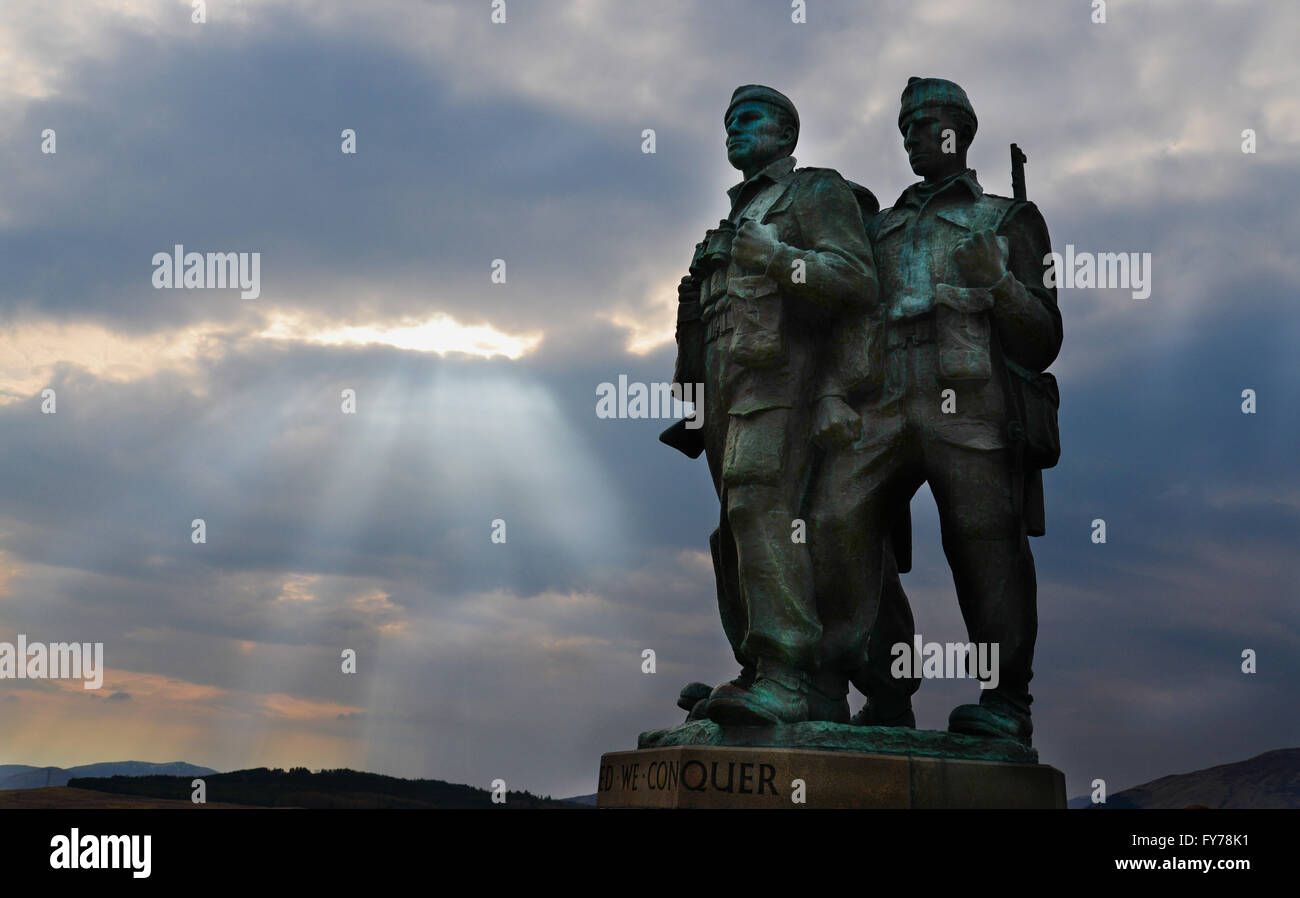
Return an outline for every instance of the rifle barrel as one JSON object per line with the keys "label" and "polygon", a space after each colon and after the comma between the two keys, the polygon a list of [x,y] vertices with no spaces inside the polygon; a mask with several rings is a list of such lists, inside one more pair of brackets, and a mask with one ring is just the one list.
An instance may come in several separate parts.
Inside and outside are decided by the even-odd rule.
{"label": "rifle barrel", "polygon": [[1012,167],[1012,186],[1014,199],[1023,200],[1027,199],[1025,183],[1024,164],[1028,161],[1026,156],[1016,143],[1011,143],[1010,148]]}

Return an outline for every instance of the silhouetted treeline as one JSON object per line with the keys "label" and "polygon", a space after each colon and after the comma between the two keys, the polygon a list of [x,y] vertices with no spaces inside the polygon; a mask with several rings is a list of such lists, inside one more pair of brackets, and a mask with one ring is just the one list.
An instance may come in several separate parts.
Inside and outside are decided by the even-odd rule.
{"label": "silhouetted treeline", "polygon": [[[296,767],[289,770],[260,768],[204,776],[206,801],[276,807],[319,808],[493,808],[490,791],[465,785],[425,779],[411,780],[345,769],[322,770],[315,773],[304,767]],[[191,800],[193,777],[159,776],[142,777],[74,778],[68,782],[69,787],[121,794],[183,800]],[[572,804],[521,791],[509,791],[504,808],[574,808]]]}

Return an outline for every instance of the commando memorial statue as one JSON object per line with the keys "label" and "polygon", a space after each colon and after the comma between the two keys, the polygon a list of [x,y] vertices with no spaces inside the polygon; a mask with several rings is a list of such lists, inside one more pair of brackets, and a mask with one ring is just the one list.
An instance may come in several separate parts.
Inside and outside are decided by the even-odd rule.
{"label": "commando memorial statue", "polygon": [[[603,806],[748,806],[737,796],[751,793],[758,804],[780,802],[782,776],[814,772],[822,806],[1063,806],[1063,777],[1038,761],[1032,743],[1030,683],[1037,626],[1035,569],[1028,538],[1045,533],[1042,473],[1059,459],[1056,382],[1046,372],[1063,343],[1046,224],[1024,193],[1023,153],[1012,144],[1013,198],[986,193],[966,161],[979,121],[964,89],[940,78],[911,78],[902,93],[897,123],[916,182],[883,211],[870,191],[825,168],[798,168],[793,157],[801,122],[792,100],[768,86],[737,87],[724,114],[727,159],[741,174],[725,218],[700,241],[678,290],[676,383],[705,384],[695,428],[678,421],[660,439],[691,457],[705,456],[721,508],[711,542],[720,620],[741,671],[729,683],[687,685],[678,700],[688,719],[676,728],[643,732],[638,751],[605,755],[598,799]],[[913,616],[898,576],[911,568],[910,500],[924,482],[934,495],[980,699],[952,710],[946,731],[917,731],[911,701],[920,677]],[[755,764],[758,792],[724,788],[735,777],[718,774],[720,763],[733,773]],[[850,717],[849,685],[866,697],[860,711]]]}

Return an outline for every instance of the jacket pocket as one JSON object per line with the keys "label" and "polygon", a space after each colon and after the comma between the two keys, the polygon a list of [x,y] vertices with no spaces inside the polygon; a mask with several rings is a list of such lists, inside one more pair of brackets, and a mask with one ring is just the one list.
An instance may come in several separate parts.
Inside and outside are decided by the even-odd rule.
{"label": "jacket pocket", "polygon": [[738,364],[753,368],[773,367],[782,363],[785,357],[785,347],[782,326],[782,303],[775,281],[765,275],[746,275],[729,278],[728,289],[735,328],[731,346],[731,355]]}
{"label": "jacket pocket", "polygon": [[993,303],[987,288],[961,288],[941,284],[936,286],[936,332],[938,348],[939,378],[946,380],[987,380],[992,374],[990,347],[990,316],[987,310]]}

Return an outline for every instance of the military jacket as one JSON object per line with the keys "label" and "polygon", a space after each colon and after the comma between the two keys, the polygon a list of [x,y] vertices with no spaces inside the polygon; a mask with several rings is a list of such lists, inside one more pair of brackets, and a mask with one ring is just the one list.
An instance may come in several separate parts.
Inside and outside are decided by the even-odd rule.
{"label": "military jacket", "polygon": [[[737,225],[748,218],[774,227],[778,244],[765,272],[745,271],[733,261],[712,273],[700,289],[699,312],[710,340],[724,341],[722,350],[715,352],[705,402],[722,401],[729,414],[745,415],[768,408],[788,408],[810,401],[820,380],[826,341],[836,319],[848,310],[874,307],[877,289],[871,252],[858,202],[847,182],[831,169],[795,168],[795,159],[786,156],[727,192],[732,202],[730,217]],[[769,326],[780,334],[770,359],[751,365],[733,331],[747,326],[747,308],[770,316]]]}
{"label": "military jacket", "polygon": [[[1044,285],[1050,241],[1043,218],[1034,204],[985,193],[970,169],[930,193],[919,184],[907,188],[894,206],[879,213],[868,225],[880,291],[880,315],[846,328],[846,349],[827,377],[822,395],[849,395],[878,386],[882,353],[890,324],[948,310],[976,318],[969,327],[952,327],[953,334],[968,345],[950,347],[945,362],[949,365],[948,378],[959,381],[993,377],[991,341],[995,336],[1006,357],[1030,371],[1044,371],[1058,354],[1063,335],[1055,288]],[[994,285],[966,286],[957,266],[953,251],[961,241],[982,228],[996,231],[1003,248],[1007,274]],[[992,312],[985,320],[997,333],[980,332],[978,315],[986,309]]]}
{"label": "military jacket", "polygon": [[[953,307],[978,308],[991,303],[1000,341],[1008,356],[1027,369],[1045,371],[1059,351],[1062,337],[1055,288],[1046,286],[1044,276],[1050,264],[1044,261],[1051,250],[1046,224],[1034,203],[984,193],[972,170],[966,170],[927,196],[919,184],[907,189],[896,204],[873,219],[869,229],[876,250],[885,320],[893,321],[933,311],[937,301]],[[975,287],[965,286],[954,259],[954,248],[975,230],[990,228],[1003,238],[1007,275],[994,285]]]}

